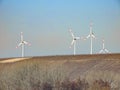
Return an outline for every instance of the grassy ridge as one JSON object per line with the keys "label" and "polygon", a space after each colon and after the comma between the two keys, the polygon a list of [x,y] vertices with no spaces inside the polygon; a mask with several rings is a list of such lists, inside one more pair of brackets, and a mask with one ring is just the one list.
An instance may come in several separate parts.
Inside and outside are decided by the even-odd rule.
{"label": "grassy ridge", "polygon": [[24,60],[19,62],[9,63],[0,64],[0,90],[119,90],[120,88],[120,54],[111,54],[107,55],[87,55],[67,56],[57,56],[39,57],[35,57],[31,58],[28,60]]}

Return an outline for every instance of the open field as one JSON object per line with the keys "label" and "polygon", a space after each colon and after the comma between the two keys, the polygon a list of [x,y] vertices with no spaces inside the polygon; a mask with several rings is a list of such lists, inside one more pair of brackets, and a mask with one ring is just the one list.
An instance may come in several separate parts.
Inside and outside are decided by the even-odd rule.
{"label": "open field", "polygon": [[[94,55],[80,55],[72,56],[74,55],[60,56],[51,56],[35,57],[21,58],[17,58],[1,59],[0,62],[0,90],[120,90],[120,54],[98,54]],[[53,85],[51,86],[55,86],[55,83],[59,81],[59,83],[64,82],[65,82],[66,79],[68,83],[70,81],[75,81],[79,80],[79,77],[81,81],[84,81],[84,84],[89,86],[88,88],[87,86],[83,89],[60,89],[53,88],[55,89],[43,89],[43,84],[47,83],[48,86]],[[96,83],[99,83],[101,86],[100,82],[104,83],[104,88],[96,87]],[[70,85],[65,85],[68,86]]]}

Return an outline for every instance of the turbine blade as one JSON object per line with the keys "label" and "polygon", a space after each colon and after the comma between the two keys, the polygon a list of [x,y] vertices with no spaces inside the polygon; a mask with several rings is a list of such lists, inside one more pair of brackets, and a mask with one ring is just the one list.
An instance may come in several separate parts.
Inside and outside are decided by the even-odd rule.
{"label": "turbine blade", "polygon": [[80,39],[80,37],[75,37],[76,39]]}
{"label": "turbine blade", "polygon": [[110,52],[106,49],[105,48],[105,52],[109,53]]}
{"label": "turbine blade", "polygon": [[86,39],[90,38],[90,33],[86,38],[88,38]]}
{"label": "turbine blade", "polygon": [[70,49],[72,45],[73,45],[75,41],[74,39],[71,43],[70,47]]}
{"label": "turbine blade", "polygon": [[19,47],[23,44],[21,43],[19,43],[18,46]]}
{"label": "turbine blade", "polygon": [[91,20],[90,25],[91,28],[93,26],[93,22]]}
{"label": "turbine blade", "polygon": [[74,38],[74,35],[71,29],[69,30],[70,32],[72,37]]}
{"label": "turbine blade", "polygon": [[102,53],[103,51],[104,50],[100,50],[99,53]]}
{"label": "turbine blade", "polygon": [[24,41],[23,42],[24,44],[28,44],[28,42]]}
{"label": "turbine blade", "polygon": [[93,33],[92,36],[94,38],[96,38]]}
{"label": "turbine blade", "polygon": [[71,46],[74,44],[75,40],[74,39],[71,43]]}
{"label": "turbine blade", "polygon": [[81,37],[82,40],[86,40],[86,38],[85,37]]}
{"label": "turbine blade", "polygon": [[23,32],[21,32],[21,41],[23,41]]}
{"label": "turbine blade", "polygon": [[23,43],[19,43],[17,47],[16,45],[16,48],[20,47],[22,44]]}
{"label": "turbine blade", "polygon": [[30,46],[31,44],[29,42],[23,41],[23,43]]}

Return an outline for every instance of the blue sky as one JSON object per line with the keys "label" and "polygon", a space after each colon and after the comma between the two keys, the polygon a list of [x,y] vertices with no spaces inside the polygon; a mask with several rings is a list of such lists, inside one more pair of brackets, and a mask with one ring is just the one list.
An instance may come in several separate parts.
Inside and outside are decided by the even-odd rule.
{"label": "blue sky", "polygon": [[[93,31],[96,36],[98,39],[93,41],[93,53],[98,53],[101,48],[101,38],[104,37],[106,41],[106,48],[113,53],[119,53],[120,51],[120,40],[119,42],[120,35],[119,37],[120,31],[120,1],[118,0],[0,0],[0,56],[1,58],[6,57],[17,57],[21,56],[21,48],[17,49],[15,48],[18,43],[19,43],[20,39],[20,32],[23,31],[25,40],[31,42],[32,46],[25,47],[25,55],[28,56],[35,56],[60,55],[73,54],[73,48],[70,49],[69,47],[72,39],[70,33],[68,32],[68,28],[71,27],[73,31],[76,36],[87,36],[89,33],[89,24],[91,21],[94,23],[93,27]],[[90,50],[90,40],[86,40],[86,41],[79,40],[77,43],[77,49],[76,53],[79,54],[89,54]]]}

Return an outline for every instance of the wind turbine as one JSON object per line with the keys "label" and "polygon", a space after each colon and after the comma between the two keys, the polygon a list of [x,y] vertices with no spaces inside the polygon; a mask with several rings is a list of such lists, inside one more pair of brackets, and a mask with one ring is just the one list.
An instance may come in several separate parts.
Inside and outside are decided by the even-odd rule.
{"label": "wind turbine", "polygon": [[105,40],[103,38],[102,43],[102,49],[98,52],[101,53],[110,53],[105,47]]}
{"label": "wind turbine", "polygon": [[70,30],[69,30],[73,40],[72,40],[70,48],[71,48],[72,45],[74,45],[74,56],[76,53],[76,40],[79,40],[80,38],[81,37],[76,37],[73,33],[70,27]]}
{"label": "wind turbine", "polygon": [[32,45],[26,41],[24,41],[23,34],[23,32],[21,32],[21,40],[19,44],[18,44],[16,48],[20,47],[21,46],[22,51],[21,49],[22,53],[21,51],[22,54],[22,57],[24,57],[24,45],[30,45],[28,46]]}
{"label": "wind turbine", "polygon": [[93,52],[92,48],[93,50],[93,38],[96,38],[92,30],[93,23],[90,23],[90,32],[88,36],[86,38],[88,39],[89,37],[91,42],[90,49],[90,54],[94,53]]}

